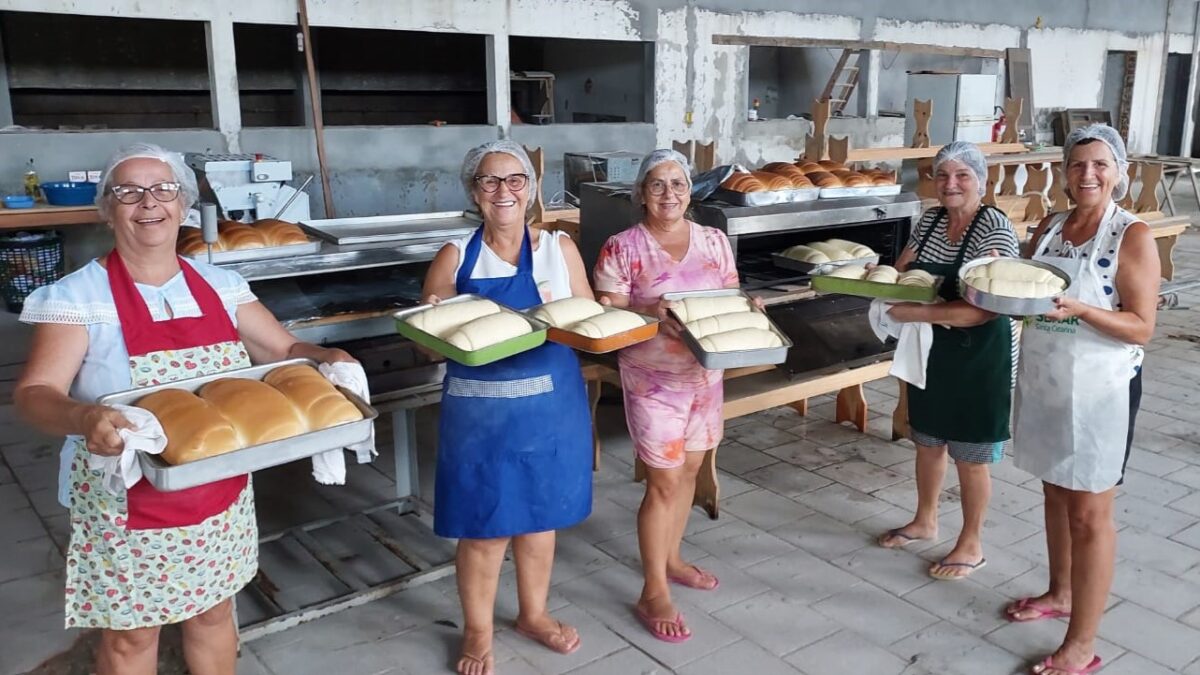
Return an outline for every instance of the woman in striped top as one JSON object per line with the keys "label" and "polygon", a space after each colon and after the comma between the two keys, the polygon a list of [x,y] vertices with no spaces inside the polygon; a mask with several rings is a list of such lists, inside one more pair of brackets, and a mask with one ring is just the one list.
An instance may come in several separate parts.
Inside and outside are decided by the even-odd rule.
{"label": "woman in striped top", "polygon": [[922,269],[944,279],[938,293],[945,302],[936,304],[899,303],[888,311],[896,321],[933,323],[933,342],[929,356],[924,390],[907,384],[911,437],[917,448],[916,471],[919,504],[913,521],[880,536],[880,546],[898,548],[916,540],[936,538],[938,525],[937,508],[949,454],[955,461],[961,487],[963,526],[955,548],[928,571],[935,579],[964,579],[985,564],[980,536],[991,491],[988,465],[1001,461],[1009,432],[1012,373],[1012,329],[1010,320],[976,308],[960,299],[957,284],[958,270],[965,262],[990,255],[1018,256],[1018,243],[1011,223],[1001,211],[980,203],[986,181],[986,162],[980,150],[971,143],[955,142],[943,147],[934,159],[935,182],[941,206],[925,212],[895,266],[899,269]]}

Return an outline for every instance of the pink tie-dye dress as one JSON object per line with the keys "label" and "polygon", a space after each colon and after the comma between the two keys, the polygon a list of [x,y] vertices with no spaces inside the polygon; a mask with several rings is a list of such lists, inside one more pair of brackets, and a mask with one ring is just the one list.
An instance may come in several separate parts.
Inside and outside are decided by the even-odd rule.
{"label": "pink tie-dye dress", "polygon": [[[621,350],[619,360],[628,427],[640,459],[653,468],[673,468],[682,465],[687,451],[705,451],[718,445],[723,433],[723,372],[703,369],[679,337],[664,327],[656,338]],[[593,273],[596,291],[629,296],[631,306],[642,307],[656,303],[664,293],[737,287],[738,279],[733,252],[726,236],[721,231],[688,221],[691,236],[689,247],[682,260],[674,260],[641,223],[610,238],[601,251]]]}

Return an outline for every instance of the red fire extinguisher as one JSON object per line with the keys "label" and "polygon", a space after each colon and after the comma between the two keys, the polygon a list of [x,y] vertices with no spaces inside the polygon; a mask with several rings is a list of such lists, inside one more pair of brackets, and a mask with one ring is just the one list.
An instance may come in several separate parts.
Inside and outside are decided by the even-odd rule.
{"label": "red fire extinguisher", "polygon": [[992,142],[999,142],[1000,139],[1004,131],[1006,124],[1006,118],[1002,109],[997,108],[1000,112],[999,117],[992,126],[991,137]]}

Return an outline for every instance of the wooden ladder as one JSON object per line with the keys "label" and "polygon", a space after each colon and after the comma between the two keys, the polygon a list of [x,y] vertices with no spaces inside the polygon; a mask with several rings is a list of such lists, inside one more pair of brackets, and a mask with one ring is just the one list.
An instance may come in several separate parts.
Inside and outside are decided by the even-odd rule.
{"label": "wooden ladder", "polygon": [[[840,114],[854,90],[858,81],[860,72],[859,59],[864,50],[858,49],[843,49],[831,75],[820,98],[831,102],[831,113]],[[841,81],[843,74],[846,74],[845,80]]]}

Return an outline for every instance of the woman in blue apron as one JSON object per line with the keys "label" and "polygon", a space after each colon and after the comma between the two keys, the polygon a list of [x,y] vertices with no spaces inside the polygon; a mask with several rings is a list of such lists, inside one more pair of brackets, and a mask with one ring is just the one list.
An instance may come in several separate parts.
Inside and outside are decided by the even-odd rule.
{"label": "woman in blue apron", "polygon": [[898,270],[920,269],[944,279],[938,294],[946,302],[928,305],[899,302],[888,313],[896,321],[934,323],[924,388],[907,384],[910,432],[917,449],[916,468],[918,504],[914,520],[879,537],[881,547],[899,548],[915,540],[931,539],[937,536],[939,499],[949,456],[955,463],[961,485],[963,524],[955,547],[928,570],[932,578],[958,581],[986,565],[982,543],[982,532],[991,490],[989,465],[1001,462],[1009,432],[1012,374],[1012,321],[974,307],[959,299],[958,272],[964,262],[994,254],[1011,257],[1019,256],[1017,237],[1005,214],[980,202],[986,181],[986,160],[975,144],[959,141],[944,146],[934,159],[935,182],[942,205],[925,213],[896,264]]}
{"label": "woman in blue apron", "polygon": [[1073,281],[1052,313],[1032,319],[1024,330],[1014,408],[1014,452],[1016,466],[1043,480],[1050,580],[1047,593],[1019,599],[1007,608],[1008,619],[1019,622],[1070,616],[1066,636],[1058,649],[1034,667],[1033,672],[1054,675],[1095,672],[1102,662],[1095,652],[1095,641],[1114,572],[1116,545],[1113,502],[1128,459],[1140,397],[1143,347],[1154,334],[1161,263],[1148,225],[1115,204],[1128,190],[1126,149],[1117,131],[1099,123],[1073,131],[1065,141],[1063,166],[1067,190],[1075,205],[1071,211],[1050,216],[1041,223],[1028,251],[1032,259],[1052,264],[1069,273]]}
{"label": "woman in blue apron", "polygon": [[[592,429],[585,387],[576,355],[562,344],[546,343],[540,347],[485,366],[471,367],[448,361],[441,408],[435,494],[434,529],[441,536],[459,539],[456,557],[458,588],[464,615],[464,643],[457,669],[461,675],[485,675],[493,672],[492,642],[494,603],[504,554],[511,539],[515,559],[519,604],[516,631],[561,654],[571,653],[581,645],[577,630],[552,619],[546,608],[557,529],[573,526],[590,515],[592,487]],[[462,177],[466,188],[483,215],[483,223],[472,235],[444,246],[431,265],[422,291],[428,302],[472,292],[518,310],[570,296],[593,298],[579,252],[568,236],[528,228],[525,210],[536,188],[533,167],[520,145],[500,140],[471,149],[464,161]]]}

